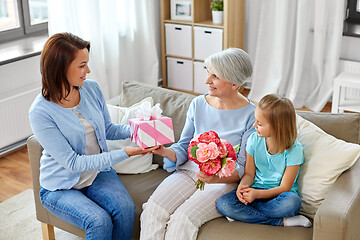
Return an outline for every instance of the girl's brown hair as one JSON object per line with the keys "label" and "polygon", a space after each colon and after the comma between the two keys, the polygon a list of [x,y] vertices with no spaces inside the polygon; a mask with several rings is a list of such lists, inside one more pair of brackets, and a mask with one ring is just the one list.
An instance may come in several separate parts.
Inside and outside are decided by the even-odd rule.
{"label": "girl's brown hair", "polygon": [[61,102],[61,100],[67,97],[71,90],[67,77],[68,68],[71,63],[75,58],[78,51],[87,48],[90,53],[90,42],[84,40],[79,37],[74,35],[70,33],[58,33],[50,37],[45,44],[44,48],[41,55],[40,66],[41,73],[42,77],[42,94],[45,99],[50,100],[57,102]]}
{"label": "girl's brown hair", "polygon": [[269,122],[272,128],[276,146],[277,146],[276,153],[282,153],[286,150],[291,148],[294,144],[297,137],[296,116],[294,107],[291,101],[287,98],[285,98],[275,94],[270,94],[263,97],[260,101],[258,105],[259,109],[263,111]]}

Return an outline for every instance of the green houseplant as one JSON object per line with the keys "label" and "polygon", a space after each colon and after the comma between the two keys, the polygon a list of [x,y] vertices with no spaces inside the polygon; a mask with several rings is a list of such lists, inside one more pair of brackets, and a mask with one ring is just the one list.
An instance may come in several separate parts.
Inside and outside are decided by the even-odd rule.
{"label": "green houseplant", "polygon": [[222,24],[223,22],[223,0],[212,0],[211,5],[210,3],[210,8],[212,11],[212,19],[214,24]]}
{"label": "green houseplant", "polygon": [[223,1],[221,0],[213,0],[211,3],[210,7],[212,11],[223,11]]}

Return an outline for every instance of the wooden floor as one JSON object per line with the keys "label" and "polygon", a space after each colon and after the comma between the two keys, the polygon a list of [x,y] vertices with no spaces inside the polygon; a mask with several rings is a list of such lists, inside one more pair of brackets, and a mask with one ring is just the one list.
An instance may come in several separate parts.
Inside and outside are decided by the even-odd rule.
{"label": "wooden floor", "polygon": [[17,194],[18,194],[27,189],[32,188],[32,182],[30,169],[30,165],[26,147],[17,150],[5,156],[0,158],[0,202],[1,202]]}
{"label": "wooden floor", "polygon": [[[32,182],[31,177],[30,166],[26,146],[0,158],[0,202],[1,202],[27,189],[32,188]],[[322,112],[331,112],[331,103],[327,103]],[[298,110],[303,110],[310,111],[306,107]],[[247,95],[248,91],[246,89],[243,94]]]}

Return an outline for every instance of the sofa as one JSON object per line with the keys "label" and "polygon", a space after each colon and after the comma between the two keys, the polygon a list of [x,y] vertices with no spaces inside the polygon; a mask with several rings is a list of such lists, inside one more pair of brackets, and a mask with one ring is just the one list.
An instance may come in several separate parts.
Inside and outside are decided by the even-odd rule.
{"label": "sofa", "polygon": [[[215,219],[203,225],[199,230],[198,239],[202,240],[221,239],[274,239],[278,240],[285,239],[314,239],[319,240],[360,239],[360,229],[357,225],[360,221],[360,161],[356,161],[352,167],[341,174],[341,175],[331,187],[325,198],[316,213],[311,228],[297,227],[279,227],[238,222],[229,222],[223,217]],[[191,100],[196,96],[189,94],[135,82],[124,82],[122,86],[122,93],[118,96],[109,100],[107,104],[130,106],[149,96],[153,98],[155,103],[160,103],[165,115],[173,118],[175,141],[179,139],[185,120],[186,113]],[[157,169],[146,173],[136,174],[119,174],[119,177],[128,190],[136,206],[136,214],[133,235],[133,239],[139,239],[140,224],[139,219],[142,210],[142,206],[161,182],[165,178],[171,174],[161,168],[163,162],[161,157],[154,155],[153,162],[161,166]],[[360,144],[360,114],[352,113],[318,113],[302,111],[297,111],[297,114],[321,128],[327,133],[345,141]],[[53,235],[52,225],[80,236],[85,237],[84,230],[77,228],[58,219],[42,207],[39,198],[39,164],[42,148],[33,135],[28,140],[28,149],[32,172],[37,219],[42,222],[44,238]]]}

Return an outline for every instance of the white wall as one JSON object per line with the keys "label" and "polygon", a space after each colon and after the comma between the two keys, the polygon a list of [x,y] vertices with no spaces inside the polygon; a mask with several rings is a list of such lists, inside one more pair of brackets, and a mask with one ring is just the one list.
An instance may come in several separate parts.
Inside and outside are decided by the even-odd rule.
{"label": "white wall", "polygon": [[342,46],[340,58],[343,59],[355,61],[359,61],[360,63],[360,38],[345,36],[343,36],[342,39]]}
{"label": "white wall", "polygon": [[39,64],[40,56],[33,57],[0,66],[0,133],[0,149],[4,148],[24,140],[32,134],[32,131],[29,123],[28,114],[28,110],[36,96],[40,92],[41,86],[41,77]]}
{"label": "white wall", "polygon": [[24,89],[29,89],[41,86],[40,61],[40,55],[33,57],[11,63],[6,64],[0,66],[0,101],[7,97],[11,96],[18,93]]}

